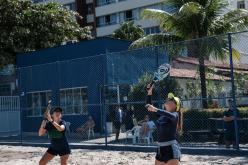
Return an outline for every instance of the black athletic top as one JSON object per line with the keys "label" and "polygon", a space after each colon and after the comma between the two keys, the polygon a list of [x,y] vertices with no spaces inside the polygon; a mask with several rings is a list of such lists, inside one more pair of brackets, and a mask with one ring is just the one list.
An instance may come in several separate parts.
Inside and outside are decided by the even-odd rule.
{"label": "black athletic top", "polygon": [[[179,113],[175,112],[172,113],[165,110],[159,109],[157,112],[158,117],[159,115],[159,119],[156,121],[155,122],[157,129],[158,142],[165,142],[173,140],[176,140],[176,134],[178,118],[178,114]],[[147,104],[151,104],[152,102],[151,96],[148,95],[147,98],[146,102]]]}
{"label": "black athletic top", "polygon": [[[58,149],[64,149],[68,147],[68,142],[65,134],[65,130],[63,131],[58,131],[55,127],[51,122],[48,122],[45,127],[45,128],[47,131],[49,135],[49,137],[51,140],[51,146]],[[66,126],[66,122],[62,120],[57,124]]]}

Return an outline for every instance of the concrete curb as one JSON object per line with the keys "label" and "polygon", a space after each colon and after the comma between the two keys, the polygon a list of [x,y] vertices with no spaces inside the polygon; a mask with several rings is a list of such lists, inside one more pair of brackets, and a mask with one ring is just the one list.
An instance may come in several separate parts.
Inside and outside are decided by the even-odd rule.
{"label": "concrete curb", "polygon": [[[106,146],[103,144],[72,144],[74,143],[70,144],[71,149],[77,149],[96,150],[100,150],[119,151],[123,151],[142,152],[156,152],[156,146],[142,146],[126,145],[110,144]],[[197,155],[215,155],[222,156],[239,156],[248,155],[248,149],[242,149],[238,150],[232,149],[219,148],[199,147],[182,147],[182,153],[184,154]],[[4,143],[0,142],[0,145],[4,145],[23,146],[42,147],[48,147],[50,143]]]}

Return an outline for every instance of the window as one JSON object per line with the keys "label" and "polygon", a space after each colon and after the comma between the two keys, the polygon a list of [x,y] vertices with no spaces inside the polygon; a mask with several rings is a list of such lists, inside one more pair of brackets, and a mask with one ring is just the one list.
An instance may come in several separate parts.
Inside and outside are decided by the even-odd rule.
{"label": "window", "polygon": [[104,26],[105,22],[104,17],[101,17],[97,18],[97,25],[98,27],[103,26]]}
{"label": "window", "polygon": [[64,110],[63,113],[66,114],[88,114],[88,110],[87,106],[88,102],[87,88],[72,88],[70,89],[61,89],[60,92],[60,105],[63,109]]}
{"label": "window", "polygon": [[76,4],[74,3],[69,3],[64,5],[67,9],[71,10],[76,11]]}
{"label": "window", "polygon": [[157,27],[154,27],[144,28],[145,34],[148,34],[146,35],[150,34],[159,33],[160,32],[160,28],[156,26]]}
{"label": "window", "polygon": [[105,16],[105,22],[106,24],[110,24],[111,20],[110,17],[111,19],[110,15],[106,15],[108,16]]}
{"label": "window", "polygon": [[116,0],[97,0],[97,6],[101,6],[110,4],[115,3],[116,3]]}
{"label": "window", "polygon": [[91,4],[90,3],[87,7],[87,14],[93,14],[93,5]]}
{"label": "window", "polygon": [[237,8],[240,9],[245,9],[245,1],[244,0],[242,1],[238,1],[237,4]]}
{"label": "window", "polygon": [[36,92],[28,93],[27,96],[27,102],[28,106],[27,111],[27,116],[42,116],[46,109],[48,101],[51,99],[51,91],[42,91],[40,92]]}
{"label": "window", "polygon": [[132,10],[129,10],[125,12],[125,21],[129,21],[135,19],[133,18],[133,14]]}
{"label": "window", "polygon": [[7,96],[11,95],[11,88],[10,84],[1,84],[0,87],[0,96]]}
{"label": "window", "polygon": [[108,15],[101,17],[100,16],[97,20],[98,24],[99,27],[103,26],[112,25],[117,23],[117,18],[116,14],[111,14],[113,15]]}

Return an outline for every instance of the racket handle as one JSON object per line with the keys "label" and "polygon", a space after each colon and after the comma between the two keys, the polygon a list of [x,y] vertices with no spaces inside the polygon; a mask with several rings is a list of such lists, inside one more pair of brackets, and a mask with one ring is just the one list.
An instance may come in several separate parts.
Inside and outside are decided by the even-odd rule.
{"label": "racket handle", "polygon": [[45,115],[46,113],[50,113],[51,109],[51,100],[49,100],[47,106],[43,117],[46,118]]}
{"label": "racket handle", "polygon": [[150,84],[150,88],[146,87],[146,90],[148,90],[154,85],[155,81],[152,81]]}
{"label": "racket handle", "polygon": [[149,109],[147,108],[151,105],[147,104],[146,103],[145,108]]}

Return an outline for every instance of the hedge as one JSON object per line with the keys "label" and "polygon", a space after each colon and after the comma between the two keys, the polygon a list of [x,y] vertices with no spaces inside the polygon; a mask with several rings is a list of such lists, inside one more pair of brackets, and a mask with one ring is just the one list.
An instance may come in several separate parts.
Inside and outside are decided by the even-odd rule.
{"label": "hedge", "polygon": [[[184,109],[182,110],[183,112],[184,118],[189,119],[199,119],[216,118],[222,118],[223,116],[224,109],[218,108],[214,108],[216,109],[211,109],[195,110],[188,110]],[[240,118],[248,118],[248,107],[240,107],[238,108],[239,110]]]}

